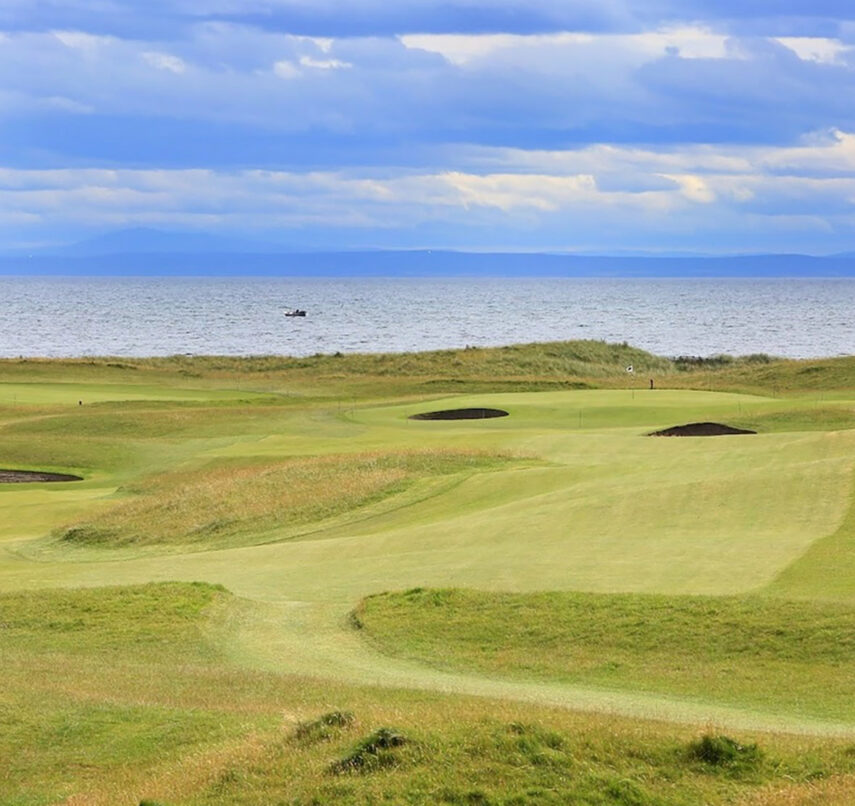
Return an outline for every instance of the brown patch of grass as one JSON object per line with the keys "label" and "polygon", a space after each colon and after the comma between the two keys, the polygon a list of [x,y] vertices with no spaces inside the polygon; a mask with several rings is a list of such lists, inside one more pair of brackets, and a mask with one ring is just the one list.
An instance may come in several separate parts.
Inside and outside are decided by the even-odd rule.
{"label": "brown patch of grass", "polygon": [[276,529],[298,526],[334,517],[405,489],[406,484],[420,477],[472,471],[507,459],[475,451],[438,451],[390,452],[291,458],[279,462],[247,465],[224,465],[187,472],[161,474],[126,490],[135,495],[92,520],[67,527],[57,532],[60,539],[68,543],[108,546],[203,543],[207,546],[216,545],[265,542],[264,534]]}

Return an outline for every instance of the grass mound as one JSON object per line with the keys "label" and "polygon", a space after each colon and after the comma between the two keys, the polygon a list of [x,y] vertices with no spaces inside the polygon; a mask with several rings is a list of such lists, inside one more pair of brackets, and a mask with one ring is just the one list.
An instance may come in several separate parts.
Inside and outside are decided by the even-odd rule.
{"label": "grass mound", "polygon": [[127,489],[135,495],[94,519],[59,530],[58,539],[71,544],[109,547],[168,544],[203,544],[208,547],[264,542],[266,534],[277,528],[285,531],[340,515],[399,492],[421,477],[477,471],[499,464],[509,459],[476,451],[435,451],[333,455],[245,465],[228,464],[185,473],[164,473]]}
{"label": "grass mound", "polygon": [[[774,751],[757,755],[752,763],[712,764],[691,755],[692,736],[655,723],[636,723],[636,732],[629,732],[619,720],[608,719],[595,727],[590,716],[528,710],[522,722],[514,709],[460,699],[444,715],[416,705],[408,716],[401,715],[403,729],[379,728],[354,745],[337,747],[325,743],[299,749],[288,743],[271,744],[266,754],[195,797],[192,806],[212,806],[226,802],[238,806],[263,806],[280,802],[283,788],[291,804],[411,804],[415,806],[511,806],[533,804],[548,806],[678,806],[745,802],[745,796],[768,783],[796,784],[852,767],[842,747],[821,757],[805,742],[783,752],[777,739],[770,741]],[[344,753],[339,759],[322,764],[335,751]],[[750,742],[733,742],[740,748],[751,748]]]}
{"label": "grass mound", "polygon": [[452,589],[406,591],[365,598],[355,613],[363,635],[382,651],[444,668],[517,678],[555,680],[633,690],[672,693],[698,699],[840,720],[855,718],[855,706],[850,695],[855,682],[855,606],[839,604],[788,601],[755,597],[712,597],[574,593],[502,594]]}
{"label": "grass mound", "polygon": [[397,730],[385,727],[381,727],[363,739],[345,756],[331,765],[330,771],[337,774],[352,772],[365,772],[396,765],[400,760],[395,750],[409,743],[409,739]]}

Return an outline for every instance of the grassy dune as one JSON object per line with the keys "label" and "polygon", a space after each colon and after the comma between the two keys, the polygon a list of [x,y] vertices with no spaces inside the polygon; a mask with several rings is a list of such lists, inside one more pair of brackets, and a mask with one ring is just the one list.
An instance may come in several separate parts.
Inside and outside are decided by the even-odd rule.
{"label": "grassy dune", "polygon": [[[739,360],[671,360],[621,345],[574,342],[404,355],[228,358],[214,357],[0,361],[0,467],[77,472],[83,482],[0,485],[0,804],[111,804],[316,803],[844,804],[855,779],[855,715],[851,707],[855,542],[855,358],[787,362],[758,355]],[[756,437],[647,439],[650,430],[706,419],[755,429]],[[511,415],[497,420],[414,422],[412,413],[469,406],[504,408]],[[347,615],[362,601],[364,630],[353,630]],[[417,587],[445,593],[376,596]]]}
{"label": "grassy dune", "polygon": [[[609,344],[598,341],[570,341],[488,348],[446,350],[405,354],[372,354],[322,355],[300,358],[277,356],[237,357],[215,356],[176,356],[150,359],[116,358],[0,360],[0,375],[4,380],[0,406],[11,404],[20,384],[31,390],[27,403],[51,401],[75,406],[82,391],[90,388],[98,399],[199,399],[247,395],[247,391],[282,394],[306,399],[359,398],[466,391],[493,392],[595,387],[647,388],[650,376],[662,387],[799,395],[822,392],[826,397],[855,389],[855,357],[801,361],[755,356],[733,359],[675,360],[654,355],[625,344]],[[635,375],[628,378],[625,367],[633,365]]]}

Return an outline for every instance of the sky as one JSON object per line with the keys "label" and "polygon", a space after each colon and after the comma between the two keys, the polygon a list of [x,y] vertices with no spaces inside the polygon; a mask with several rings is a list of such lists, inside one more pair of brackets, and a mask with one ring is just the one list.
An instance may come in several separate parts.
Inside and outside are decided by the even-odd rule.
{"label": "sky", "polygon": [[234,0],[0,0],[0,249],[35,249],[135,227],[214,234],[300,248],[437,248],[598,253],[711,254],[789,252],[816,254],[855,251],[855,3],[847,0]]}

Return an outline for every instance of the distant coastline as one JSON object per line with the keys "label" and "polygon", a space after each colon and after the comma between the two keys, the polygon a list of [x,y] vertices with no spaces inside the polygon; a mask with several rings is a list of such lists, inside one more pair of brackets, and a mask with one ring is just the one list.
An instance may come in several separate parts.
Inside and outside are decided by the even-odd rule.
{"label": "distant coastline", "polygon": [[742,277],[769,278],[855,277],[855,255],[846,254],[825,256],[787,254],[745,255],[712,257],[592,256],[538,253],[466,252],[429,250],[400,250],[394,251],[260,252],[136,252],[83,255],[71,254],[21,254],[0,256],[0,276],[151,277],[155,276],[242,277],[569,277],[589,278]]}

